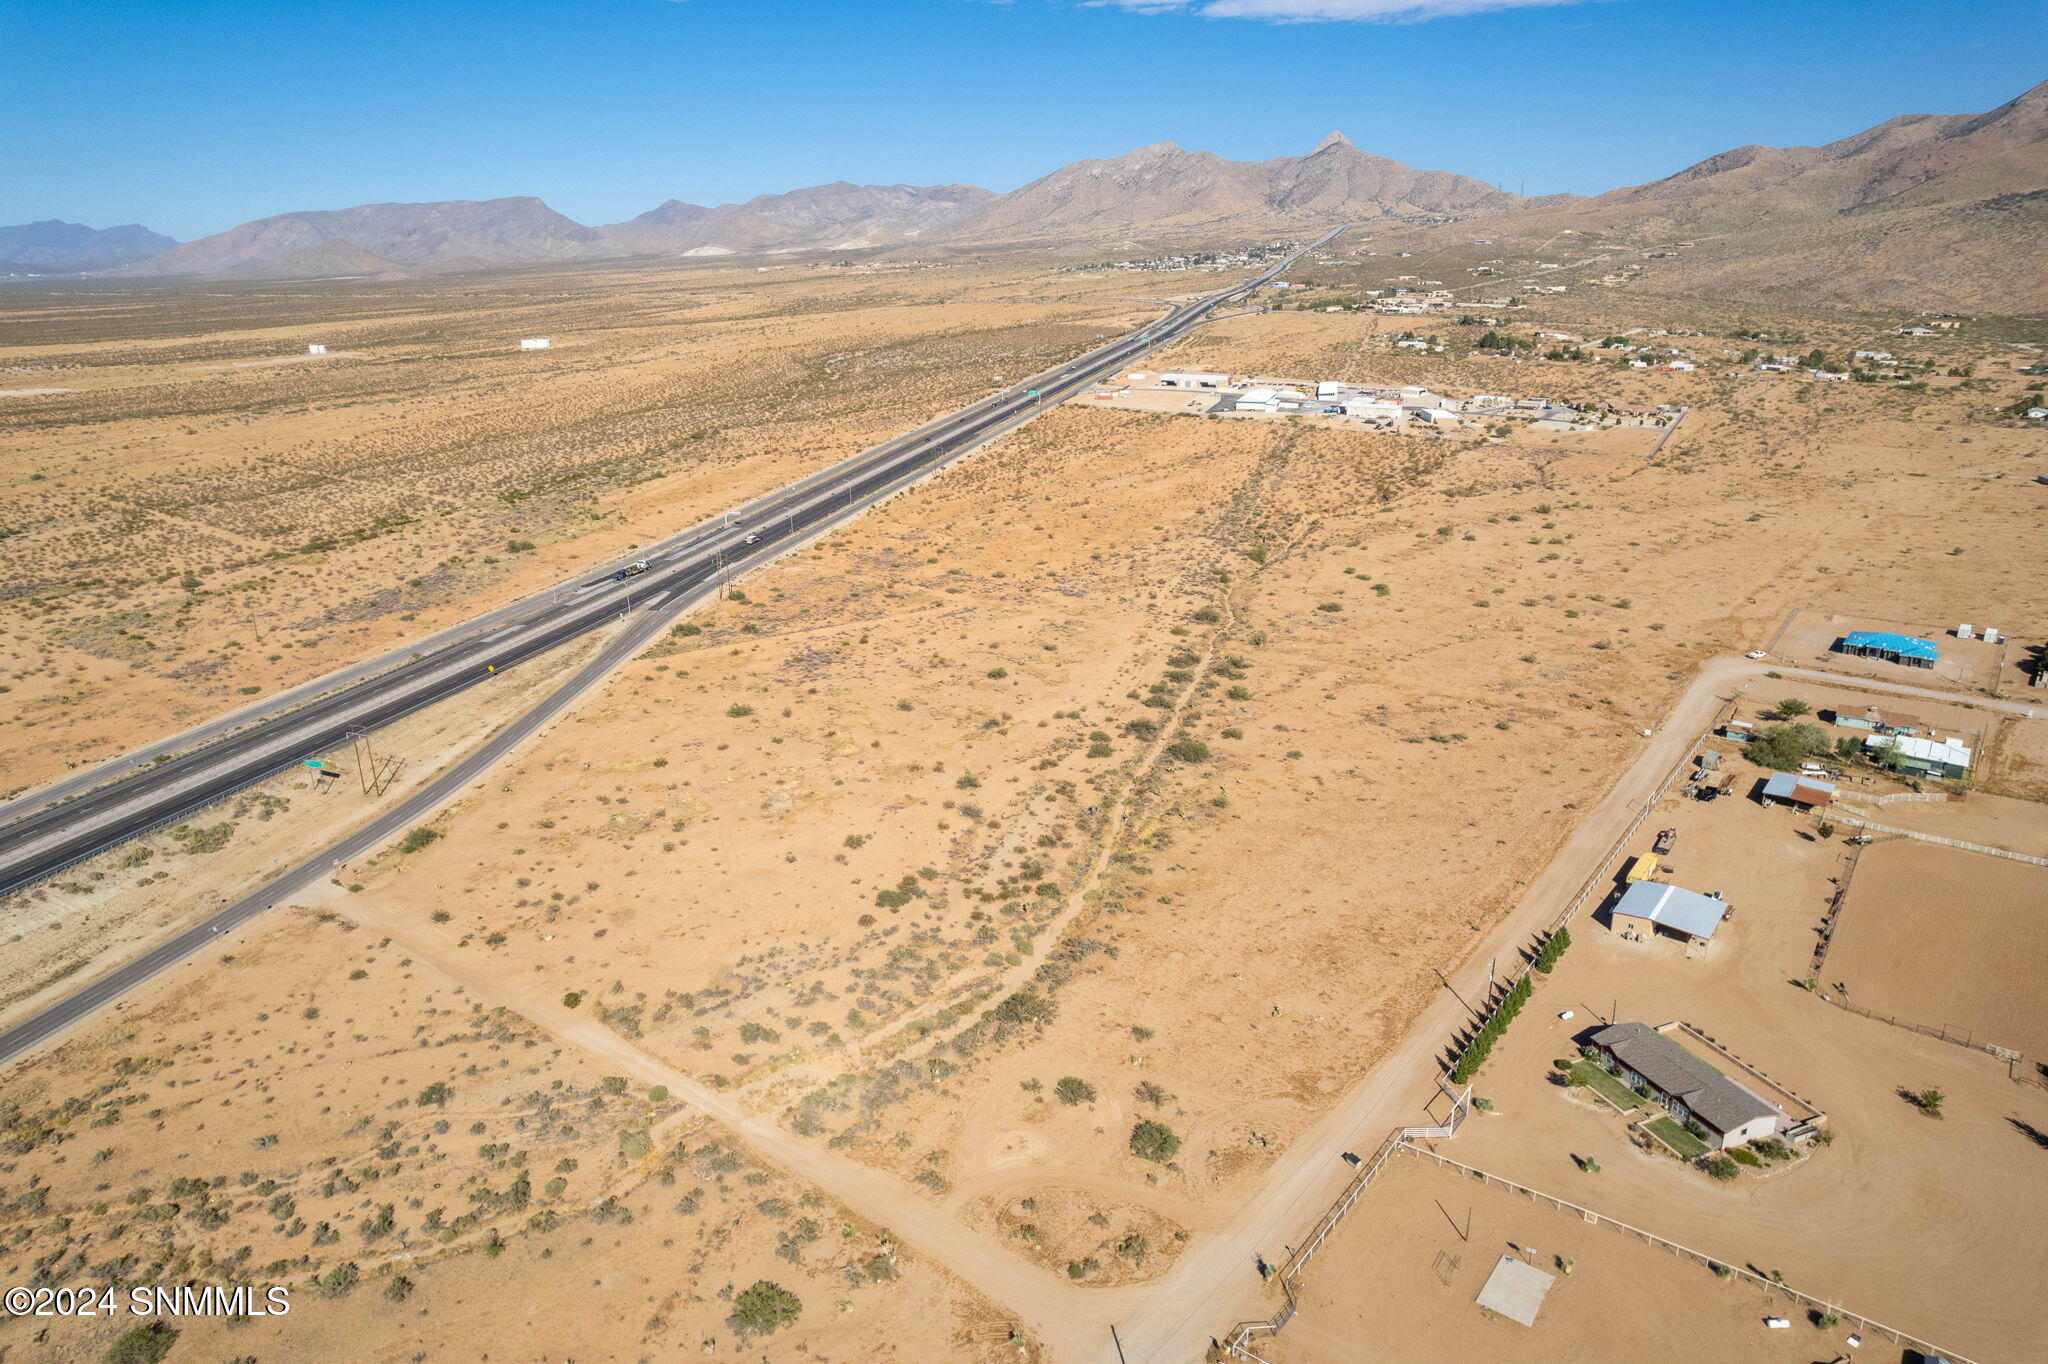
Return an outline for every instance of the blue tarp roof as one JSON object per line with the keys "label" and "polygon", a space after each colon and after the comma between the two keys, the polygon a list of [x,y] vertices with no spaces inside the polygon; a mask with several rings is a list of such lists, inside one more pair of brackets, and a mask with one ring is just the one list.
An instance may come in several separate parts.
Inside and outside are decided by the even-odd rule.
{"label": "blue tarp roof", "polygon": [[1845,636],[1845,646],[1852,648],[1868,648],[1881,650],[1902,656],[1938,660],[1938,648],[1932,641],[1890,632],[1857,630],[1850,632]]}
{"label": "blue tarp roof", "polygon": [[1642,880],[1631,885],[1614,907],[1613,914],[1642,918],[1701,939],[1711,938],[1720,924],[1725,906],[1722,901],[1668,884]]}

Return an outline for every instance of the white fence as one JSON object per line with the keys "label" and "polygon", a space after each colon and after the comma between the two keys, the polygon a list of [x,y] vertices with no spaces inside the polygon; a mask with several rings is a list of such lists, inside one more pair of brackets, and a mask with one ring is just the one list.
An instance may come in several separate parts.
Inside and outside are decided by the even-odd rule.
{"label": "white fence", "polygon": [[1860,1314],[1849,1311],[1838,1304],[1794,1289],[1777,1279],[1726,1262],[1569,1201],[1455,1161],[1430,1150],[1402,1142],[1397,1150],[1457,1171],[1463,1177],[1506,1189],[1510,1192],[1576,1215],[1593,1225],[1605,1225],[1679,1257],[1692,1260],[1727,1278],[1739,1278],[1797,1302],[1820,1314],[1833,1317],[1852,1330],[1877,1335],[1906,1346],[1923,1356],[1938,1357],[1954,1364],[1974,1364],[1967,1357]]}
{"label": "white fence", "polygon": [[2048,858],[2023,854],[2008,850],[1886,825],[1844,814],[1836,814],[1829,817],[1831,822],[1850,825],[1866,830],[1954,848],[2039,866],[2048,866]]}

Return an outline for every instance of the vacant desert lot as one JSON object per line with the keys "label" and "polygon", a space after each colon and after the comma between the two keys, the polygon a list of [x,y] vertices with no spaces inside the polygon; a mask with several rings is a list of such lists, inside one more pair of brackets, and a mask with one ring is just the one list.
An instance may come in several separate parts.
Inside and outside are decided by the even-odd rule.
{"label": "vacant desert lot", "polygon": [[[181,1353],[235,1357],[476,1360],[490,1334],[544,1338],[552,1351],[603,1358],[736,1347],[728,1289],[768,1278],[800,1297],[804,1315],[776,1344],[821,1359],[1020,1360],[1008,1322],[936,1266],[905,1253],[884,1230],[849,1216],[816,1190],[766,1167],[660,1090],[633,1085],[502,1009],[485,1007],[445,975],[333,915],[294,910],[228,939],[207,972],[153,990],[118,1017],[12,1069],[0,1116],[7,1138],[0,1274],[10,1283],[229,1281],[293,1288],[289,1318],[191,1323]],[[47,1342],[31,1342],[33,1323],[0,1320],[0,1348],[10,1356],[95,1359],[125,1322],[56,1323]]]}
{"label": "vacant desert lot", "polygon": [[[1595,1364],[1634,1364],[1647,1359],[1699,1358],[1758,1364],[1809,1364],[1842,1351],[1847,1330],[1818,1331],[1795,1302],[1742,1282],[1718,1280],[1707,1267],[1672,1255],[1611,1229],[1410,1157],[1393,1160],[1297,1284],[1300,1313],[1277,1338],[1259,1337],[1252,1347],[1274,1364],[1346,1364],[1365,1359],[1523,1359]],[[1474,1301],[1501,1255],[1515,1253],[1555,1277],[1532,1327],[1487,1311]],[[1766,1329],[1766,1317],[1793,1318],[1790,1332]],[[1865,1353],[1884,1359],[1884,1341],[1864,1341]]]}
{"label": "vacant desert lot", "polygon": [[[614,268],[400,285],[221,286],[202,295],[157,287],[0,292],[0,367],[39,383],[57,375],[67,391],[0,400],[0,578],[0,790],[12,790],[403,642],[619,554],[988,392],[997,376],[1020,377],[1163,310],[1101,282],[1044,274],[1028,264],[859,275],[822,266]],[[246,363],[301,355],[315,341],[336,353],[294,364]],[[552,350],[520,352],[517,337],[551,335]]]}
{"label": "vacant desert lot", "polygon": [[2048,868],[1914,841],[1875,844],[1862,852],[1827,960],[1827,979],[1847,986],[1846,997],[1860,1007],[2026,1053],[2036,1060],[2048,1059],[2048,1001],[2044,1001],[2041,975],[2048,947]]}

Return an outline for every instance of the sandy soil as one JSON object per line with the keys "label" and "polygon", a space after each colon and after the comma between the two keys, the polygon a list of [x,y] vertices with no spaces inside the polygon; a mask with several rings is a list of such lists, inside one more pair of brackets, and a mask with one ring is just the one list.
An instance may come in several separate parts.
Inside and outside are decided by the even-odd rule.
{"label": "sandy soil", "polygon": [[[773,1345],[821,1359],[1031,1359],[1011,1341],[1012,1325],[947,1275],[809,1187],[759,1163],[660,1089],[632,1083],[499,1007],[486,1007],[444,974],[333,914],[286,912],[230,939],[209,971],[151,989],[112,1021],[12,1071],[6,1102],[4,1281],[174,1283],[192,1279],[287,1286],[294,1296],[288,1318],[191,1323],[180,1353],[293,1358],[476,1359],[479,1334],[536,1333],[553,1350],[620,1358],[643,1350],[743,1346],[726,1322],[732,1290],[765,1278],[797,1294],[804,1313]],[[32,1322],[0,1321],[0,1349],[53,1358],[94,1359],[126,1322],[58,1322],[30,1348]]]}
{"label": "sandy soil", "polygon": [[[2048,725],[2034,726],[2010,726],[1981,760],[1982,766],[1977,779],[1981,789],[2036,802],[2048,800]],[[2024,702],[2040,697],[2044,711],[2048,709],[2048,691],[2014,692],[2015,697]]]}
{"label": "sandy soil", "polygon": [[[1983,845],[2035,857],[2048,856],[2048,807],[2039,802],[1972,792],[1962,798],[1941,802],[1899,802],[1878,806],[1857,806],[1853,794],[1844,808],[1866,811],[1873,821],[1897,828]],[[2023,725],[2018,728],[2048,729],[2048,725]]]}
{"label": "sandy soil", "polygon": [[[1623,942],[1596,913],[1480,1075],[1477,1092],[1494,1100],[1499,1114],[1471,1122],[1444,1151],[1455,1159],[1559,1194],[1711,1254],[1784,1271],[1789,1281],[1979,1358],[2024,1357],[2033,1329],[2019,1302],[2028,1272],[2018,1262],[2044,1207],[2034,1173],[2041,1151],[2029,1132],[2048,1131],[2048,1090],[2013,1081],[1993,1058],[1830,1007],[1794,985],[1806,972],[1823,910],[1845,865],[1842,842],[1814,840],[1799,819],[1743,801],[1667,803],[1648,822],[1679,827],[1672,881],[1696,889],[1722,889],[1737,915],[1704,953],[1669,941]],[[1621,1016],[1655,1023],[1681,1018],[1827,1114],[1833,1141],[1790,1167],[1720,1185],[1668,1158],[1638,1150],[1613,1112],[1579,1101],[1551,1082],[1551,1064],[1618,1008]],[[1871,1255],[1866,1247],[1930,1242],[1954,1245],[1949,1257]],[[1930,1087],[1949,1095],[1945,1119],[1931,1121],[1901,1096]],[[1890,856],[1918,845],[1889,843],[1864,852]],[[1599,1173],[1583,1173],[1576,1159],[1595,1159]],[[1839,973],[1831,953],[1825,991]],[[1951,988],[1976,991],[1967,978]]]}
{"label": "sandy soil", "polygon": [[1876,844],[1861,853],[1826,962],[1828,979],[1846,985],[1845,997],[1861,1007],[2019,1051],[2037,1060],[2048,1057],[2048,1008],[2044,1008],[2040,972],[2048,953],[2048,869],[1910,840]]}
{"label": "sandy soil", "polygon": [[[2017,667],[2025,647],[2022,641],[2002,638],[2000,644],[1986,644],[1981,637],[1982,624],[1975,625],[1971,640],[1956,637],[1957,622],[1894,619],[1883,615],[1808,609],[1793,615],[1772,642],[1773,653],[1787,661],[1853,675],[1932,685],[1946,683],[1962,690],[1981,690],[1995,695],[2001,687],[2025,682]],[[1835,645],[1849,632],[1857,629],[1900,633],[1934,642],[1941,656],[1930,668],[1921,668],[1838,652]]]}
{"label": "sandy soil", "polygon": [[[581,1066],[686,1096],[691,1111],[954,1274],[1065,1358],[1097,1358],[1107,1331],[1170,1284],[1177,1316],[1223,1330],[1248,1280],[1235,1238],[1260,1219],[1295,1147],[1388,1054],[1457,975],[1646,746],[1703,660],[1756,648],[1797,604],[1931,620],[2048,600],[2048,565],[2021,550],[2041,514],[2030,487],[1993,477],[2024,455],[2024,433],[1974,427],[1971,444],[1926,438],[1976,397],[1690,380],[1533,361],[1509,387],[1500,364],[1386,351],[1370,318],[1281,312],[1209,327],[1162,359],[1172,366],[1658,401],[1683,391],[1696,413],[1658,457],[1536,433],[1497,446],[1064,408],[783,564],[657,646],[440,820],[432,848],[355,868],[362,893],[323,892],[319,904],[509,1013]],[[1614,1212],[1715,1252],[1760,1257],[1905,1327],[1991,1354],[2025,1341],[2024,1280],[2048,1093],[2012,1084],[1988,1059],[1833,1009],[1799,989],[1843,849],[1788,812],[1731,800],[1655,813],[1682,828],[1674,878],[1727,893],[1738,915],[1710,953],[1619,941],[1593,921],[1482,1078],[1502,1115],[1473,1123],[1453,1154],[1545,1184],[1589,1179]],[[900,281],[820,282],[772,296],[710,270],[633,306],[690,308],[683,322],[632,314],[609,365],[550,354],[522,372],[570,420],[498,465],[527,481],[567,450],[716,422],[706,459],[576,502],[622,540],[773,472],[751,458],[763,429],[792,432],[784,463],[924,414],[922,402],[1109,310],[1041,286],[951,285],[989,320],[950,335],[950,307]],[[1831,1114],[1838,1141],[1792,1170],[1725,1188],[1633,1149],[1619,1125],[1577,1105],[1544,1078],[1569,1031],[1620,999],[1628,1017],[1684,1017]],[[759,1261],[753,1241],[627,1287],[710,1299]],[[433,321],[454,335],[570,333],[517,312]],[[474,404],[509,374],[471,355],[474,382],[395,401]],[[766,368],[692,407],[742,339]],[[936,1356],[991,1309],[966,1306],[912,1339]],[[1948,505],[1969,498],[1985,549],[1954,557]],[[834,416],[822,426],[752,400],[778,384]],[[1946,1121],[1925,1119],[1895,1092],[1937,1086],[1951,1095]],[[450,477],[435,493],[488,510],[498,484]],[[364,565],[396,544],[323,551],[337,581]],[[497,448],[522,407],[485,407],[478,448]],[[262,370],[264,384],[356,372],[353,363]],[[226,1057],[192,1098],[235,1097]],[[428,1025],[410,1000],[390,999],[388,1027]],[[606,425],[621,406],[662,414],[656,427]],[[630,1316],[592,1352],[636,1347]],[[1579,1176],[1571,1153],[1598,1152],[1606,1173]],[[277,353],[279,336],[242,336],[243,353]],[[1948,1250],[1877,1258],[1869,1244]],[[462,1177],[503,1179],[482,1153]],[[416,629],[462,609],[453,591]]]}
{"label": "sandy soil", "polygon": [[[1807,1364],[1843,1351],[1846,1328],[1820,1333],[1796,1303],[1747,1283],[1719,1281],[1707,1267],[1678,1258],[1616,1231],[1410,1158],[1393,1161],[1297,1285],[1301,1312],[1280,1336],[1261,1338],[1253,1347],[1273,1364],[1338,1364],[1363,1358],[1518,1358],[1628,1364],[1645,1359],[1693,1357],[1773,1364]],[[1531,1328],[1483,1309],[1474,1301],[1503,1254],[1517,1254],[1555,1277]],[[1791,1331],[1767,1330],[1765,1317],[1792,1318]],[[1882,1352],[1885,1342],[1865,1339],[1864,1352]]]}
{"label": "sandy soil", "polygon": [[[764,273],[718,266],[588,270],[495,283],[288,286],[189,292],[10,291],[0,299],[0,367],[75,384],[75,391],[16,398],[0,417],[0,682],[0,770],[10,791],[328,671],[549,583],[982,395],[998,374],[1025,374],[1157,312],[1104,294],[1103,283],[1044,274],[1028,264],[877,275],[810,267]],[[311,336],[349,352],[275,363]],[[552,351],[518,352],[510,337],[554,335]]]}

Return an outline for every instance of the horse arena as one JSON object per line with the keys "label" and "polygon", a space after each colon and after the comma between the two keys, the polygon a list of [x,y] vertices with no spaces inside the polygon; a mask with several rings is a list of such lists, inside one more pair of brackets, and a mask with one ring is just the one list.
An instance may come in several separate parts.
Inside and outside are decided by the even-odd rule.
{"label": "horse arena", "polygon": [[1876,843],[1862,851],[1825,965],[1823,990],[1845,984],[1850,1004],[1876,1014],[2023,1052],[2030,1060],[2048,1060],[2048,1007],[2039,990],[2039,963],[2048,958],[2048,868],[1912,840]]}

